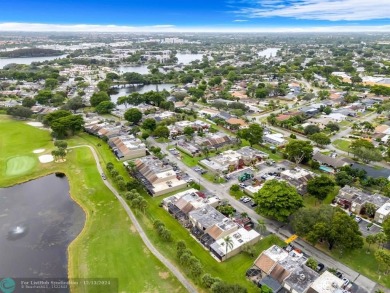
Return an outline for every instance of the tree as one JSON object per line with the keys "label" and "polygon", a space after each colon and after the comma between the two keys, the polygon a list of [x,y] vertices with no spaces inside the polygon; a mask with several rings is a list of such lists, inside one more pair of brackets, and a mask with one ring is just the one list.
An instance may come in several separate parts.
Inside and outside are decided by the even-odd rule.
{"label": "tree", "polygon": [[45,88],[51,90],[52,90],[58,86],[58,80],[54,78],[47,78],[45,81]]}
{"label": "tree", "polygon": [[201,264],[199,260],[193,256],[190,259],[190,269],[191,273],[195,278],[199,278],[202,273],[203,273],[203,269]]}
{"label": "tree", "polygon": [[59,110],[52,112],[46,115],[45,116],[43,120],[43,124],[47,126],[51,126],[51,123],[54,121],[59,119],[60,118],[72,115],[72,114],[70,111],[66,110]]}
{"label": "tree", "polygon": [[314,258],[310,257],[306,262],[306,266],[307,266],[313,270],[316,271],[318,264],[318,263]]}
{"label": "tree", "polygon": [[325,127],[325,128],[330,130],[331,132],[335,132],[340,130],[340,128],[338,124],[331,122],[329,122]]}
{"label": "tree", "polygon": [[343,187],[346,185],[350,185],[354,182],[354,178],[345,171],[341,170],[342,171],[337,172],[335,176],[335,180],[337,185]]}
{"label": "tree", "polygon": [[302,162],[306,162],[310,160],[312,158],[313,152],[313,148],[309,141],[295,140],[291,140],[286,146],[285,150],[288,158],[289,160],[294,161],[297,165]]}
{"label": "tree", "polygon": [[41,105],[48,105],[53,96],[53,93],[49,90],[40,90],[36,96],[33,98]]}
{"label": "tree", "polygon": [[126,120],[134,124],[138,124],[141,121],[142,117],[142,112],[136,108],[130,108],[125,112],[124,117]]}
{"label": "tree", "polygon": [[386,219],[385,220],[382,225],[383,232],[386,234],[388,240],[390,240],[390,217]]}
{"label": "tree", "polygon": [[294,230],[298,235],[305,237],[308,241],[314,245],[320,241],[325,241],[328,245],[329,250],[331,250],[336,246],[341,250],[351,250],[361,248],[363,245],[363,238],[357,222],[346,213],[340,209],[325,205],[323,205],[318,208],[302,208],[294,214],[291,222]]}
{"label": "tree", "polygon": [[267,230],[265,221],[263,220],[265,219],[258,219],[257,224],[258,229],[260,233],[260,234],[264,234],[266,231]]}
{"label": "tree", "polygon": [[101,91],[108,92],[111,86],[111,82],[105,81],[101,81],[99,82],[98,82],[97,86],[100,92]]}
{"label": "tree", "polygon": [[330,138],[325,134],[323,133],[316,133],[312,135],[309,138],[314,141],[317,145],[322,146],[330,144],[331,142]]}
{"label": "tree", "polygon": [[305,135],[309,136],[315,134],[315,133],[319,133],[321,131],[319,127],[316,125],[311,124],[307,126],[304,129],[304,131]]}
{"label": "tree", "polygon": [[378,245],[379,248],[381,246],[383,248],[385,243],[386,243],[388,239],[387,238],[386,234],[384,232],[380,232],[376,234],[375,233],[375,238],[376,242]]}
{"label": "tree", "polygon": [[369,252],[369,251],[371,244],[375,244],[377,241],[376,235],[372,234],[369,235],[365,237],[367,238],[365,239],[367,244],[368,244],[368,248],[367,252]]}
{"label": "tree", "polygon": [[54,145],[58,148],[66,149],[68,145],[66,141],[62,140],[56,140],[54,143]]}
{"label": "tree", "polygon": [[22,104],[23,107],[29,108],[33,107],[36,103],[36,101],[34,99],[27,97],[23,99]]}
{"label": "tree", "polygon": [[307,184],[307,189],[308,193],[312,195],[318,199],[319,200],[323,200],[334,190],[335,182],[329,177],[325,175],[320,175],[322,176],[319,176],[309,180]]}
{"label": "tree", "polygon": [[106,168],[108,171],[112,171],[114,168],[114,164],[112,162],[108,162],[106,165]]}
{"label": "tree", "polygon": [[234,192],[238,192],[240,189],[239,185],[237,184],[233,184],[230,188],[230,190]]}
{"label": "tree", "polygon": [[62,108],[65,109],[67,109],[75,111],[83,107],[84,107],[83,101],[81,97],[74,97],[76,98],[69,99],[66,103]]}
{"label": "tree", "polygon": [[263,129],[260,125],[253,123],[254,124],[250,124],[248,128],[240,130],[238,133],[238,136],[239,138],[247,140],[250,144],[252,146],[255,144],[261,144],[263,140],[262,141],[263,133]]}
{"label": "tree", "polygon": [[375,213],[377,209],[376,205],[372,203],[368,202],[364,205],[365,214],[371,218],[373,218],[375,215]]}
{"label": "tree", "polygon": [[189,126],[186,126],[183,131],[184,134],[189,137],[193,137],[192,136],[195,132],[193,128]]}
{"label": "tree", "polygon": [[254,196],[255,201],[258,205],[257,211],[261,214],[272,217],[280,221],[286,221],[289,216],[301,207],[303,206],[303,201],[301,196],[300,196],[295,188],[283,181],[278,181],[274,179],[266,182],[263,186]]}
{"label": "tree", "polygon": [[326,90],[322,90],[318,92],[318,97],[322,100],[324,100],[330,97],[330,92]]}
{"label": "tree", "polygon": [[51,127],[53,131],[56,138],[62,138],[69,135],[73,135],[77,132],[81,131],[84,124],[84,121],[81,115],[68,115],[68,116],[62,117],[55,120],[51,122]]}
{"label": "tree", "polygon": [[138,73],[132,72],[128,72],[123,75],[123,77],[126,81],[127,83],[132,84],[143,84],[145,83],[145,79],[144,79],[143,75],[142,75]]}
{"label": "tree", "polygon": [[225,247],[225,255],[227,258],[228,251],[229,249],[232,250],[234,245],[233,240],[230,236],[227,236],[223,238],[224,243]]}
{"label": "tree", "polygon": [[151,132],[155,130],[157,126],[156,120],[153,118],[148,118],[144,120],[142,124],[142,128],[147,130],[151,131]]}
{"label": "tree", "polygon": [[382,156],[382,152],[378,149],[369,149],[362,147],[364,148],[358,148],[353,150],[353,152],[354,156],[355,156],[362,159],[363,161],[364,162],[368,164],[369,163],[372,161],[380,161],[384,158]]}
{"label": "tree", "polygon": [[116,105],[125,105],[126,110],[127,108],[127,107],[130,102],[130,97],[128,96],[122,96],[118,98],[116,103],[118,104]]}
{"label": "tree", "polygon": [[29,118],[31,117],[33,113],[30,108],[29,108],[22,106],[18,106],[20,105],[12,107],[7,108],[7,114],[16,117],[25,118]]}
{"label": "tree", "polygon": [[104,101],[100,103],[95,107],[96,112],[99,114],[108,114],[115,108],[115,104],[109,101]]}
{"label": "tree", "polygon": [[96,93],[95,93],[91,96],[90,101],[91,106],[95,107],[101,103],[101,102],[105,101],[109,101],[111,100],[110,97],[107,93],[108,92],[101,91]]}
{"label": "tree", "polygon": [[161,125],[157,127],[153,133],[153,135],[157,137],[168,138],[170,133],[169,129],[165,126]]}
{"label": "tree", "polygon": [[382,267],[386,274],[389,272],[390,266],[390,253],[388,250],[380,249],[375,252],[375,258],[381,267]]}

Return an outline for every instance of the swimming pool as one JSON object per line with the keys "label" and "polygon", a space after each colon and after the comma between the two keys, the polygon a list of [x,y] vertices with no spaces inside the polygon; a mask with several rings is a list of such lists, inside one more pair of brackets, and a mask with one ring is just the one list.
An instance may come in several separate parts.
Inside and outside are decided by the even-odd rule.
{"label": "swimming pool", "polygon": [[322,165],[318,168],[321,170],[328,173],[334,173],[335,170],[333,168],[323,165]]}

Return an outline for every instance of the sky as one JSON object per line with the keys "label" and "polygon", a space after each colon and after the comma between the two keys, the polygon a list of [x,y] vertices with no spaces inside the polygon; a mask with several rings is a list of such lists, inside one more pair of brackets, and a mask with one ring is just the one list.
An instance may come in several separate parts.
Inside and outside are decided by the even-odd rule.
{"label": "sky", "polygon": [[226,32],[279,32],[334,31],[338,32],[347,31],[390,31],[390,0],[169,0],[55,0],[1,0],[0,13],[0,31],[63,31],[152,32],[211,32],[215,31]]}

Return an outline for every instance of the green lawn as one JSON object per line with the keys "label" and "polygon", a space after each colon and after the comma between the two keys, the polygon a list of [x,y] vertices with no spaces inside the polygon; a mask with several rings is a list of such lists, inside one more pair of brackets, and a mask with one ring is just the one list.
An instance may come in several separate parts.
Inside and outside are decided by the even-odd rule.
{"label": "green lawn", "polygon": [[216,183],[224,183],[227,181],[222,177],[216,175],[216,174],[209,172],[208,172],[204,174],[203,173],[202,177],[211,182]]}
{"label": "green lawn", "polygon": [[241,189],[237,191],[236,192],[231,190],[229,190],[229,194],[234,197],[234,198],[239,199],[244,196],[246,196],[246,195]]}
{"label": "green lawn", "polygon": [[[105,186],[98,172],[91,152],[88,148],[69,149],[66,163],[57,163],[39,164],[23,176],[0,176],[0,187],[8,186],[58,171],[67,174],[70,185],[70,193],[72,197],[86,212],[87,218],[83,231],[71,244],[68,249],[69,256],[68,273],[70,278],[89,278],[108,277],[117,278],[119,283],[119,292],[186,292],[177,279],[172,276],[164,265],[150,253],[135,230],[123,209],[114,196]],[[48,131],[36,129],[22,122],[11,120],[5,116],[0,116],[0,129],[2,136],[0,144],[0,161],[4,162],[20,153],[12,146],[18,146],[21,154],[30,154],[34,149],[43,148],[53,148]],[[73,145],[88,143],[81,137],[70,140]],[[101,147],[102,153],[111,154],[105,144]],[[24,134],[31,138],[30,143],[25,143]],[[100,292],[92,288],[85,292]],[[3,175],[5,163],[0,164]],[[120,173],[125,174],[123,166]],[[119,171],[120,163],[116,162]],[[93,137],[91,141],[97,141]],[[77,287],[74,292],[78,292]]]}
{"label": "green lawn", "polygon": [[6,167],[5,174],[7,176],[14,176],[23,174],[27,173],[33,169],[37,165],[38,161],[38,159],[33,155],[28,155],[30,156],[24,155],[26,156],[18,156],[11,158],[8,159],[6,163]]}
{"label": "green lawn", "polygon": [[334,141],[333,144],[335,147],[343,151],[348,152],[350,151],[349,147],[351,143],[352,142],[350,142],[346,140],[340,139],[338,139]]}

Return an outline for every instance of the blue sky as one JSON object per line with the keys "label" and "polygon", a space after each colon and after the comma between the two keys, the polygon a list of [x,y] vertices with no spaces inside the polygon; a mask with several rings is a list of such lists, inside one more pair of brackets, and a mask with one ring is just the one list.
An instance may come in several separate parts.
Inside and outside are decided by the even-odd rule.
{"label": "blue sky", "polygon": [[282,30],[303,31],[308,30],[319,31],[328,29],[337,31],[344,30],[377,30],[390,31],[390,0],[206,0],[184,0],[176,1],[152,0],[146,1],[134,0],[18,0],[1,0],[0,30],[66,30],[117,31],[242,31],[268,31]]}

